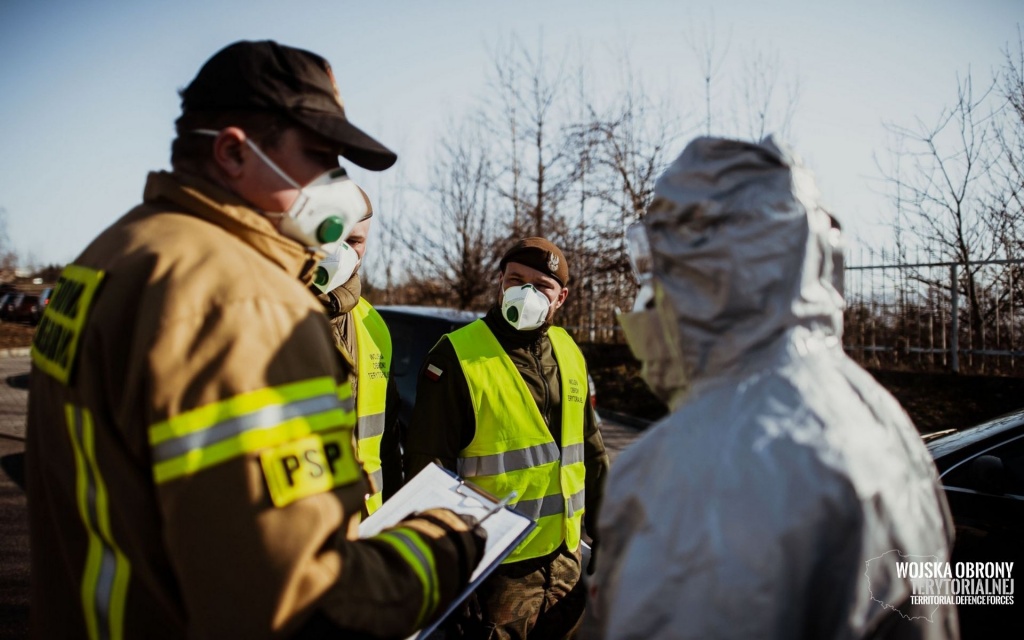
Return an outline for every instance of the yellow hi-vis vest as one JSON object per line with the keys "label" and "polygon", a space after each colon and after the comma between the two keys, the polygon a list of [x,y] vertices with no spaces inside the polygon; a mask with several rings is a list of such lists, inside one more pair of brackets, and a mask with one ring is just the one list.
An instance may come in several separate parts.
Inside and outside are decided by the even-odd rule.
{"label": "yellow hi-vis vest", "polygon": [[578,347],[563,329],[553,326],[547,331],[560,371],[562,409],[561,446],[555,443],[535,401],[521,375],[494,335],[481,319],[448,335],[466,377],[476,419],[475,437],[459,454],[457,471],[462,476],[501,499],[514,490],[517,495],[512,504],[517,511],[534,519],[538,526],[503,562],[514,562],[543,556],[555,551],[564,540],[571,551],[579,547],[585,500],[585,478],[583,433],[586,375],[585,361]]}
{"label": "yellow hi-vis vest", "polygon": [[383,319],[365,299],[361,298],[351,312],[356,332],[356,346],[358,361],[358,375],[356,391],[357,436],[357,452],[365,471],[373,481],[373,493],[366,497],[367,512],[372,513],[381,506],[383,499],[382,493],[383,479],[381,456],[381,442],[385,425],[385,410],[392,349],[390,333]]}

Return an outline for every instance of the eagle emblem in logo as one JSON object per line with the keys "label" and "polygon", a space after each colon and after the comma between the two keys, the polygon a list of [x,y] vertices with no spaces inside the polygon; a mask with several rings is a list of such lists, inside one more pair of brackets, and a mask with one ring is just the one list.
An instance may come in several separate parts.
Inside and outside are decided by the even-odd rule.
{"label": "eagle emblem in logo", "polygon": [[552,272],[557,272],[559,265],[559,257],[553,253],[549,253],[548,263],[548,269]]}

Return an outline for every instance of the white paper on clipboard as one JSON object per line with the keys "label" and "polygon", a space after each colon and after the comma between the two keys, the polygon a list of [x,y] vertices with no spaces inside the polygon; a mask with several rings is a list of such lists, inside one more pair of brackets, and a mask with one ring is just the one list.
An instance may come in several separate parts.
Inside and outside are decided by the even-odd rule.
{"label": "white paper on clipboard", "polygon": [[[396,524],[411,514],[439,507],[483,519],[499,504],[499,499],[460,479],[436,464],[431,463],[410,480],[375,512],[359,524],[359,538],[371,537]],[[449,606],[436,622],[413,635],[412,638],[426,638],[436,627],[461,601],[465,599],[488,574],[502,562],[537,525],[531,519],[506,507],[497,510],[481,524],[488,533],[484,556],[472,575],[468,586]]]}

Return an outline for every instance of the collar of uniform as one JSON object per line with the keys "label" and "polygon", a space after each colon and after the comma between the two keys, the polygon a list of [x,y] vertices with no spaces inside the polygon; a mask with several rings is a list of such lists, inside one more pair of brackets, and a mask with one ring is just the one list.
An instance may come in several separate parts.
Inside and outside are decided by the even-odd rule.
{"label": "collar of uniform", "polygon": [[296,242],[281,235],[267,218],[253,209],[236,195],[198,176],[176,172],[151,172],[148,177],[143,197],[147,203],[159,200],[169,200],[183,208],[185,212],[221,227],[248,244],[271,261],[301,280],[312,280],[312,267],[323,255],[304,247]]}
{"label": "collar of uniform", "polygon": [[318,294],[318,298],[325,308],[325,312],[329,318],[336,318],[347,314],[358,304],[361,293],[361,281],[358,274],[353,274],[346,282],[329,292]]}

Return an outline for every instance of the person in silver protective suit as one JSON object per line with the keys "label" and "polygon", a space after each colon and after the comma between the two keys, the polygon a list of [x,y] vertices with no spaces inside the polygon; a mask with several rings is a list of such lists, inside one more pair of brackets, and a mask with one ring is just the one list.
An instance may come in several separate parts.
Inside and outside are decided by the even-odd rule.
{"label": "person in silver protective suit", "polygon": [[899,561],[948,561],[953,535],[952,521],[932,460],[905,411],[868,373],[845,355],[842,346],[842,256],[838,224],[819,204],[813,178],[790,153],[769,137],[759,144],[716,138],[696,138],[657,181],[654,200],[641,226],[628,231],[644,284],[633,311],[619,317],[648,383],[671,407],[671,413],[622,454],[612,467],[599,523],[603,549],[592,584],[589,628],[606,638],[775,638],[788,640],[847,638],[958,638],[958,623],[954,606],[916,603],[913,582],[896,574]]}

